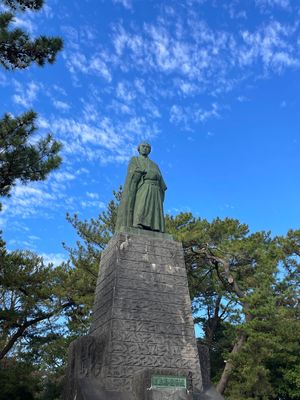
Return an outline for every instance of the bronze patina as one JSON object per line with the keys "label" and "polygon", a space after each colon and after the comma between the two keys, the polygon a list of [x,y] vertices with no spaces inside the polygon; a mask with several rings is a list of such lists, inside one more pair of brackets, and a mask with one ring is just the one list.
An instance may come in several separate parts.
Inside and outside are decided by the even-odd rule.
{"label": "bronze patina", "polygon": [[141,142],[138,147],[139,156],[132,157],[130,161],[121,201],[118,210],[116,226],[116,232],[128,228],[136,228],[160,232],[165,232],[165,225],[163,209],[163,204],[165,192],[167,188],[158,165],[148,158],[148,156],[151,150],[151,146],[145,142]]}

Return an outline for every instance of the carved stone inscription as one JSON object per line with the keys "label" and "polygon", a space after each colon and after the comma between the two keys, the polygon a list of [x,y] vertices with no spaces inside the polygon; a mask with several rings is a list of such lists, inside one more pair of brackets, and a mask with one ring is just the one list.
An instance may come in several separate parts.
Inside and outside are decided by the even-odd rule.
{"label": "carved stone inscription", "polygon": [[[148,369],[171,369],[177,377],[179,370],[187,376],[192,373],[194,390],[201,391],[202,386],[199,360],[196,346],[186,274],[181,244],[173,241],[144,237],[129,236],[123,233],[118,233],[113,238],[102,257],[94,306],[94,318],[90,334],[96,337],[102,336],[103,329],[108,330],[106,346],[101,373],[101,379],[106,390],[133,391],[133,379],[136,374]],[[89,369],[83,356],[82,374],[86,374]],[[93,367],[93,373],[97,374],[97,367]],[[164,399],[168,397],[154,397]]]}
{"label": "carved stone inscription", "polygon": [[144,343],[113,341],[112,344],[111,349],[113,353],[122,353],[127,352],[127,354],[133,354],[146,355],[151,354],[155,356],[160,356],[167,355],[171,357],[181,356],[188,357],[193,350],[193,344],[186,344],[183,346],[179,343],[170,341],[166,341],[163,343],[158,343],[158,337],[154,343],[150,343],[144,342]]}
{"label": "carved stone inscription", "polygon": [[80,352],[80,361],[81,359],[79,375],[86,377],[92,376],[93,377],[97,377],[100,375],[103,364],[104,353],[106,343],[103,337],[101,341],[91,336],[87,336],[81,341]]}

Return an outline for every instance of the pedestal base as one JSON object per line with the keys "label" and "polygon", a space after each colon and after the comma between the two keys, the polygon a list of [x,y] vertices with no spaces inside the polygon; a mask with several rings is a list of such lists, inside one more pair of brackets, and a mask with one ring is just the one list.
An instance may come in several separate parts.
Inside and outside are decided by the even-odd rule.
{"label": "pedestal base", "polygon": [[[71,344],[69,354],[69,364],[65,396],[66,400],[175,400],[200,400],[203,393],[202,379],[191,311],[191,306],[182,246],[169,238],[152,232],[151,235],[120,232],[115,234],[102,254],[93,310],[93,322],[88,336],[80,338]],[[155,375],[186,379],[186,388],[178,387],[159,388],[151,387],[151,379]]]}

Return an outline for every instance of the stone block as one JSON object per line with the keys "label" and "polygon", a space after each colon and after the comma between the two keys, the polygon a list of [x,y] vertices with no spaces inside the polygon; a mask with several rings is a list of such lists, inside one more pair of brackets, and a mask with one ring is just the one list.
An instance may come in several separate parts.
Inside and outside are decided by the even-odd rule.
{"label": "stone block", "polygon": [[[79,339],[71,344],[69,354],[69,362],[65,400],[92,400],[96,399],[141,400],[196,400],[203,391],[202,377],[191,312],[191,303],[189,295],[182,245],[164,234],[156,235],[153,231],[151,235],[119,232],[110,241],[102,255],[94,302],[92,325],[88,336]],[[175,376],[186,376],[188,383],[188,388],[151,388],[151,378],[155,374]]]}

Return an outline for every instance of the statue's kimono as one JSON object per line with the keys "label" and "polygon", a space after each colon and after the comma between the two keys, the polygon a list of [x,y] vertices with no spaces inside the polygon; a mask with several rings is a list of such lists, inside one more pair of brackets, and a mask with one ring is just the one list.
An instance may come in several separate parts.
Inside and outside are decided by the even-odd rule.
{"label": "statue's kimono", "polygon": [[128,167],[128,171],[124,187],[121,201],[118,210],[116,226],[116,232],[122,228],[133,227],[162,232],[166,231],[165,230],[164,216],[163,209],[164,193],[167,188],[161,174],[158,166],[148,158],[140,156],[136,157],[132,157]]}

